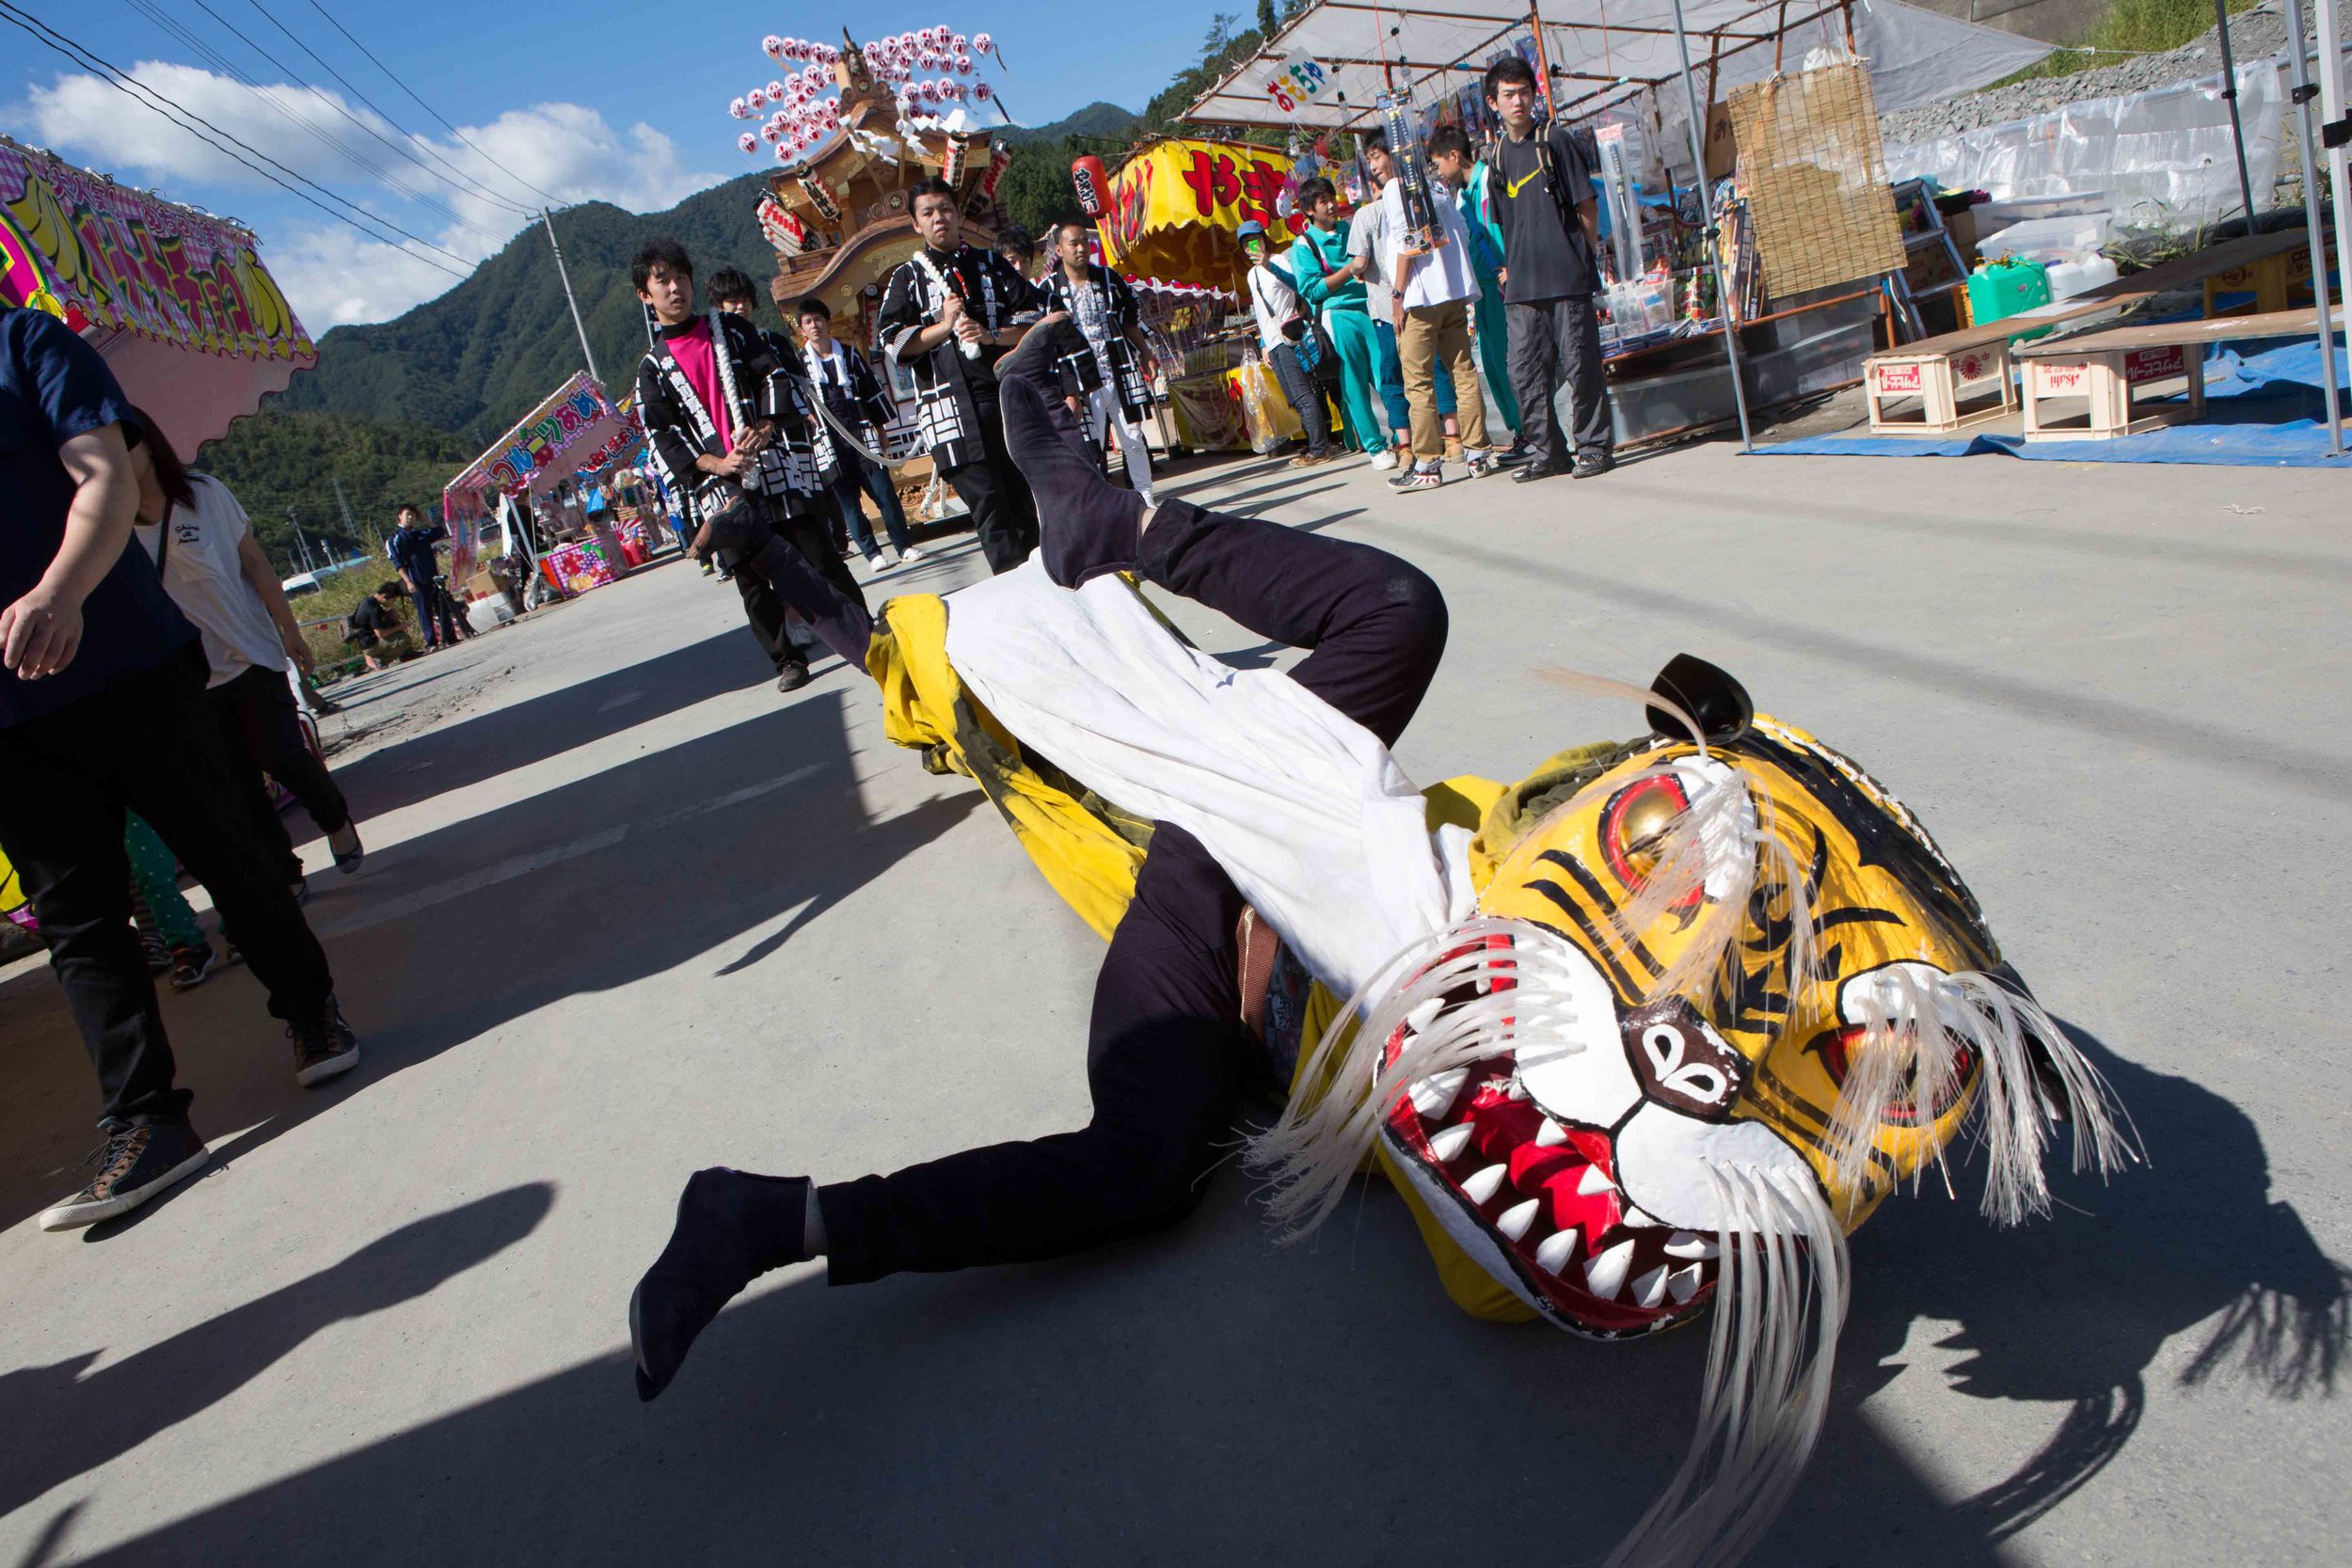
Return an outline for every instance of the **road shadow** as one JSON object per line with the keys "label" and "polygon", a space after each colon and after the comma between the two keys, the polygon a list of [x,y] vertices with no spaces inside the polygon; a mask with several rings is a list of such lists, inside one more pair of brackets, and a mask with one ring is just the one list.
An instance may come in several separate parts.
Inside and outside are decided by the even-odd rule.
{"label": "road shadow", "polygon": [[[653,1407],[635,1403],[622,1350],[267,1485],[87,1560],[138,1565],[225,1560],[244,1543],[271,1540],[281,1562],[739,1560],[791,1539],[795,1560],[1028,1564],[1597,1560],[1670,1477],[1690,1433],[1707,1346],[1703,1331],[1618,1345],[1461,1319],[1444,1300],[1394,1196],[1366,1183],[1310,1245],[1275,1247],[1244,1184],[1226,1173],[1196,1217],[1171,1234],[1056,1263],[828,1290],[805,1268],[738,1303],[705,1338],[676,1386]],[[2067,1179],[2058,1219],[2012,1234],[1991,1233],[1967,1206],[1940,1200],[1893,1202],[1857,1237],[1855,1310],[1844,1338],[1827,1433],[1793,1503],[1754,1560],[1860,1566],[1896,1548],[1908,1568],[1991,1568],[2010,1534],[2060,1504],[2127,1440],[2149,1364],[2167,1338],[2219,1316],[2190,1381],[2248,1378],[2282,1402],[2323,1392],[2343,1352],[2343,1272],[2319,1255],[2292,1211],[2269,1201],[2261,1142],[2244,1115],[2200,1086],[2122,1062],[2087,1041],[2169,1164],[2105,1188]],[[1898,1373],[1910,1327],[1919,1317],[1963,1323],[1952,1386],[1966,1397],[2050,1403],[2054,1436],[2000,1486],[1951,1507],[1905,1454],[1918,1434],[1883,1430],[1860,1406]],[[430,1495],[431,1518],[337,1509],[339,1498]],[[612,1238],[650,1259],[660,1235]]]}
{"label": "road shadow", "polygon": [[[294,1085],[288,1049],[249,973],[229,970],[198,990],[165,999],[167,1024],[199,1131],[252,1128],[216,1153],[216,1164],[232,1165],[288,1130],[405,1070],[564,998],[616,989],[690,962],[745,969],[742,940],[792,911],[800,928],[985,804],[968,786],[879,822],[863,806],[845,726],[846,704],[872,700],[863,677],[838,676],[771,711],[372,853],[365,876],[310,909],[365,1053],[358,1071],[310,1092]],[[0,1229],[72,1190],[88,1147],[96,1097],[89,1067],[56,987],[44,974],[0,998],[0,1030],[12,1093],[0,1099]],[[884,766],[919,766],[911,755],[884,749]],[[85,1234],[102,1243],[119,1226]]]}
{"label": "road shadow", "polygon": [[553,1185],[533,1181],[403,1226],[311,1275],[210,1318],[141,1351],[89,1370],[106,1354],[103,1346],[56,1363],[0,1372],[0,1407],[10,1413],[0,1432],[0,1515],[132,1449],[165,1429],[201,1414],[265,1371],[309,1338],[336,1323],[395,1307],[492,1258],[532,1232],[553,1205]]}

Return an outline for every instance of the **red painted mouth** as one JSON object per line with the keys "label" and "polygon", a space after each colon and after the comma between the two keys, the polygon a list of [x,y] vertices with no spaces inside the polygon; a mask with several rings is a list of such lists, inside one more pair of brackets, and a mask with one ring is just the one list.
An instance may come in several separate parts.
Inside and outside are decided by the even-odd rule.
{"label": "red painted mouth", "polygon": [[[1858,1047],[1867,1032],[1863,1026],[1851,1026],[1823,1032],[1811,1042],[1826,1071],[1841,1094],[1848,1080],[1853,1050]],[[1976,1067],[1976,1054],[1964,1045],[1954,1047],[1954,1069],[1948,1087],[1940,1094],[1928,1121],[1941,1120],[1960,1102],[1972,1080]],[[1915,1126],[1920,1121],[1917,1105],[1912,1099],[1891,1101],[1883,1112],[1882,1119],[1892,1125]]]}
{"label": "red painted mouth", "polygon": [[[1557,1318],[1585,1334],[1615,1338],[1659,1329],[1703,1306],[1717,1275],[1718,1237],[1662,1226],[1638,1212],[1617,1183],[1612,1136],[1605,1131],[1562,1123],[1549,1117],[1517,1086],[1513,1057],[1507,1053],[1422,1080],[1389,1114],[1389,1130],[1516,1263],[1523,1284]],[[1387,1042],[1390,1062],[1403,1047],[1403,1027]],[[1487,984],[1507,990],[1515,981],[1499,972]],[[1492,968],[1507,973],[1511,960],[1498,957]],[[1508,947],[1506,939],[1489,939],[1487,946]]]}

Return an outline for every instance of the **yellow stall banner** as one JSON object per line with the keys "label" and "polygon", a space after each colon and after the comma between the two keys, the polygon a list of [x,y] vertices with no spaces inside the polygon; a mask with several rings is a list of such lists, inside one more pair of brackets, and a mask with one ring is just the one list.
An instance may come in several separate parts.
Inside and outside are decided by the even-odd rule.
{"label": "yellow stall banner", "polygon": [[1240,293],[1248,267],[1234,236],[1245,220],[1263,224],[1277,246],[1286,244],[1290,226],[1277,210],[1292,163],[1280,150],[1243,143],[1168,138],[1131,156],[1110,180],[1108,199],[1099,224],[1105,263],[1126,276],[1173,280]]}

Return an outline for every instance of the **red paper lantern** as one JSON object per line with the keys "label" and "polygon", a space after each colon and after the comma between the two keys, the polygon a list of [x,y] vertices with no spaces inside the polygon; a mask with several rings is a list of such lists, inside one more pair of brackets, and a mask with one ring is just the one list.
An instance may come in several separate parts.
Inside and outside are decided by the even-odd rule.
{"label": "red paper lantern", "polygon": [[1072,178],[1077,199],[1082,210],[1089,217],[1098,216],[1103,213],[1108,187],[1108,173],[1100,157],[1089,154],[1074,160],[1072,168]]}

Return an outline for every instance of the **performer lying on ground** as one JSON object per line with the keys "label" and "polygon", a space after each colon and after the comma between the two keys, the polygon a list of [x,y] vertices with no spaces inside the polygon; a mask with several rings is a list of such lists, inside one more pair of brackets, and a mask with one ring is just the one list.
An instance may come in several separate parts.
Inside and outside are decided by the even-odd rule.
{"label": "performer lying on ground", "polygon": [[[1613,1561],[1730,1562],[1760,1537],[1802,1468],[1820,1426],[1847,1293],[1845,1234],[1971,1125],[1988,1150],[1987,1213],[2009,1223],[2047,1206],[2041,1157],[2051,1122],[2075,1122],[2077,1161],[2110,1170],[2131,1156],[2099,1077],[2005,966],[1968,889],[1907,809],[1852,763],[1797,728],[1754,712],[1736,681],[1685,655],[1637,698],[1653,733],[1561,752],[1515,786],[1465,778],[1416,792],[1388,752],[1422,701],[1444,648],[1448,611],[1425,574],[1373,547],[1112,489],[1054,426],[1068,412],[1017,373],[1002,381],[1009,444],[1041,502],[1041,559],[952,598],[896,597],[876,627],[773,547],[761,560],[846,658],[860,652],[883,690],[889,736],[981,784],[1054,885],[1109,940],[1089,1032],[1089,1125],[840,1183],[708,1168],[688,1180],[671,1240],[629,1304],[640,1397],[657,1397],[724,1303],[765,1271],[823,1256],[831,1283],[1053,1258],[1176,1223],[1199,1202],[1253,1075],[1270,1072],[1290,1096],[1279,1122],[1248,1145],[1286,1229],[1311,1229],[1373,1158],[1410,1206],[1450,1294],[1476,1316],[1544,1320],[1600,1339],[1643,1336],[1716,1307],[1701,1422],[1684,1466]],[[1186,646],[1158,620],[1131,578],[1214,608],[1256,635],[1311,651],[1289,672],[1238,672]]]}

